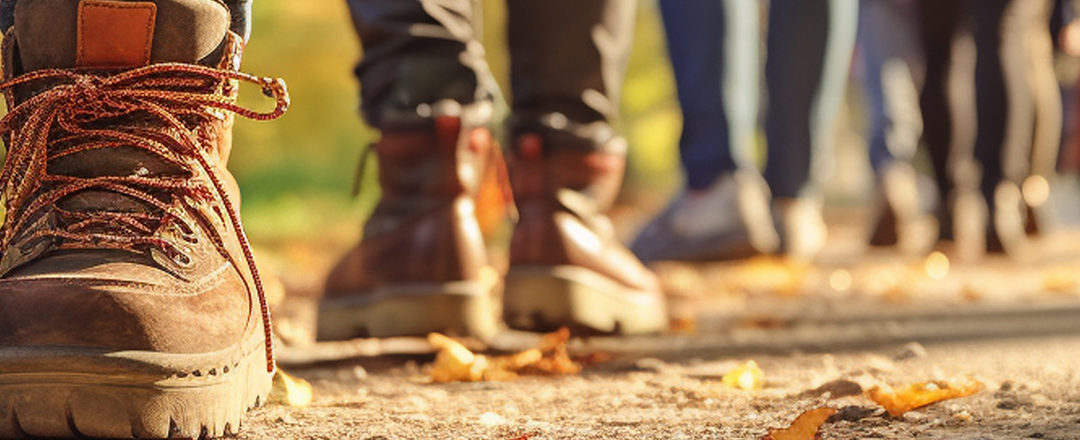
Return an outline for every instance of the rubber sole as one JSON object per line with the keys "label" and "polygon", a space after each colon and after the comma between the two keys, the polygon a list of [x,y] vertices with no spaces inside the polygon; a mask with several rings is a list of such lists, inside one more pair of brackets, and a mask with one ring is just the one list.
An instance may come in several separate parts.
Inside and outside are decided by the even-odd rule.
{"label": "rubber sole", "polygon": [[503,303],[505,320],[511,328],[535,331],[549,331],[564,326],[581,331],[608,334],[645,334],[661,332],[667,328],[668,319],[663,299],[658,293],[632,289],[596,272],[577,266],[529,266],[511,268],[506,277],[506,285]]}
{"label": "rubber sole", "polygon": [[243,416],[247,410],[264,402],[271,388],[272,374],[268,372],[261,334],[256,340],[219,352],[187,355],[146,352],[105,352],[79,348],[25,347],[0,349],[0,438],[68,438],[72,437],[165,439],[170,438],[208,438],[232,435],[240,430]]}
{"label": "rubber sole", "polygon": [[344,340],[362,337],[422,336],[434,331],[458,336],[490,339],[496,333],[498,325],[491,293],[492,287],[480,282],[462,281],[447,283],[422,283],[387,286],[375,290],[332,300],[325,300],[320,304],[317,335],[317,340]]}

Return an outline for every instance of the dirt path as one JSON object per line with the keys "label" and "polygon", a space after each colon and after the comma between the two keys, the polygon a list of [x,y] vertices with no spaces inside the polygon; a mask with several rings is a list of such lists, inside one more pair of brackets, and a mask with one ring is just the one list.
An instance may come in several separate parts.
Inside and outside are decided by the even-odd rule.
{"label": "dirt path", "polygon": [[[272,405],[255,411],[240,439],[516,439],[622,439],[627,438],[758,439],[770,428],[785,426],[801,412],[821,405],[877,407],[863,397],[811,396],[805,392],[833,380],[871,376],[895,384],[972,375],[986,384],[985,390],[971,397],[939,403],[895,419],[877,412],[860,420],[829,423],[822,428],[822,439],[884,438],[889,439],[1016,439],[1021,438],[1080,439],[1080,373],[1075,366],[1080,356],[1080,336],[953,342],[927,345],[925,352],[894,345],[876,349],[828,353],[745,354],[736,358],[691,359],[671,364],[648,358],[620,367],[597,365],[574,377],[526,377],[513,382],[428,384],[420,368],[424,359],[382,359],[377,363],[356,361],[292,370],[297,375],[311,380],[316,389],[315,403],[306,409]],[[718,382],[721,374],[746,359],[755,359],[766,373],[767,386],[759,392],[731,390]]]}
{"label": "dirt path", "polygon": [[[848,416],[866,409],[870,414],[824,425],[821,439],[1080,439],[1080,281],[1079,232],[1065,239],[1051,240],[1046,252],[1021,263],[1004,258],[968,262],[953,260],[946,271],[936,274],[931,259],[836,247],[812,265],[799,266],[763,259],[727,264],[658,266],[670,297],[673,318],[685,318],[686,327],[666,335],[634,339],[600,338],[572,341],[571,350],[577,354],[604,352],[616,356],[607,362],[590,366],[580,375],[557,377],[524,377],[512,382],[429,384],[422,367],[431,360],[430,347],[421,339],[366,340],[312,345],[316,286],[321,270],[281,270],[287,298],[275,311],[277,333],[288,346],[279,353],[287,371],[314,384],[316,401],[306,409],[272,405],[253,412],[241,439],[529,439],[759,439],[772,427],[786,427],[799,413],[821,406],[848,408]],[[892,419],[862,395],[839,397],[806,392],[836,380],[901,384],[968,377],[978,378],[986,387],[972,397],[943,402]],[[765,388],[751,393],[728,388],[719,381],[723,374],[746,360],[755,360],[767,374]],[[494,349],[519,350],[536,337],[505,333],[491,345]],[[909,341],[921,341],[925,350],[904,348]]]}

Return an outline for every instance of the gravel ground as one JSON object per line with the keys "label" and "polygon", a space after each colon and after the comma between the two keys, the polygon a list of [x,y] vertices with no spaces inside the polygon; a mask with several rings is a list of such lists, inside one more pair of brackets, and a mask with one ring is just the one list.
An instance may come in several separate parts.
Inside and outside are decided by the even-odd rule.
{"label": "gravel ground", "polygon": [[[423,367],[433,359],[423,339],[363,340],[332,344],[311,344],[318,283],[332,254],[302,249],[276,256],[283,300],[275,310],[277,334],[285,343],[279,354],[287,372],[312,382],[315,402],[303,409],[272,404],[251,412],[240,439],[491,439],[495,440],[598,439],[759,439],[774,427],[784,427],[804,411],[823,406],[844,409],[845,419],[825,424],[819,434],[821,439],[1080,439],[1080,265],[1080,231],[1046,240],[1041,253],[1022,262],[1001,258],[967,262],[952,257],[948,273],[934,277],[930,258],[876,252],[865,254],[856,246],[859,234],[831,231],[832,250],[808,267],[763,260],[730,264],[658,266],[679,328],[667,335],[633,339],[601,338],[571,341],[574,354],[607,353],[615,357],[569,377],[527,376],[508,382],[430,384]],[[860,393],[844,397],[838,381],[897,384],[975,377],[985,388],[974,396],[942,402],[893,418]],[[721,383],[722,374],[751,359],[765,371],[766,385],[759,391],[734,390]],[[505,351],[528,347],[534,338],[512,334],[491,346]]]}
{"label": "gravel ground", "polygon": [[[351,361],[291,370],[296,375],[312,381],[316,398],[310,407],[296,408],[272,405],[254,411],[240,439],[318,439],[620,439],[625,438],[758,439],[771,427],[786,427],[800,412],[821,406],[865,408],[874,412],[861,419],[828,423],[821,430],[821,439],[883,438],[888,439],[1075,439],[1080,438],[1080,335],[1050,337],[962,341],[922,345],[893,345],[867,350],[746,354],[733,358],[688,359],[666,362],[645,357],[630,363],[596,364],[579,375],[559,377],[524,377],[511,382],[428,384],[422,368],[427,358],[386,358]],[[863,396],[834,397],[809,391],[838,379],[879,380],[896,385],[910,382],[973,376],[984,383],[986,388],[975,396],[943,402],[891,419]],[[766,374],[766,386],[760,391],[743,391],[727,388],[718,380],[725,371],[750,358],[759,363]]]}

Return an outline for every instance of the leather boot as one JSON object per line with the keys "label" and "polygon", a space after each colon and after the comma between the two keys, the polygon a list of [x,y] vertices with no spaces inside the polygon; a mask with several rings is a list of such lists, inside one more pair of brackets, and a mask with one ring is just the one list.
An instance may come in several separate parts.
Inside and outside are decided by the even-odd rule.
{"label": "leather boot", "polygon": [[490,105],[483,102],[463,106],[451,101],[444,101],[433,106],[431,116],[406,124],[389,124],[383,127],[382,137],[372,148],[379,161],[379,180],[383,196],[365,226],[363,240],[338,262],[327,279],[318,322],[318,339],[337,340],[358,337],[385,337],[440,332],[484,338],[491,337],[497,328],[491,295],[498,278],[488,264],[484,242],[476,215],[475,198],[489,154],[497,148],[485,123],[489,120]]}
{"label": "leather boot", "polygon": [[618,241],[611,223],[604,213],[612,204],[620,186],[625,166],[625,142],[615,137],[599,151],[568,148],[546,150],[540,136],[525,134],[519,138],[515,156],[511,160],[510,172],[520,219],[512,238],[510,251],[511,265],[507,275],[504,299],[504,317],[510,327],[531,330],[546,330],[566,326],[592,332],[633,334],[657,332],[666,328],[667,320],[664,301],[655,275]]}
{"label": "leather boot", "polygon": [[[4,35],[2,86],[10,111],[0,124],[8,154],[0,179],[6,210],[0,244],[0,438],[25,437],[194,438],[226,435],[239,429],[244,410],[265,400],[273,370],[269,318],[259,276],[240,223],[237,185],[225,167],[231,146],[232,113],[263,120],[283,114],[288,102],[282,81],[248,76],[237,71],[243,40],[230,31],[230,10],[214,0],[156,0],[149,2],[90,0],[22,0],[15,3],[15,26]],[[250,81],[279,101],[275,111],[260,113],[236,105],[237,86]]]}

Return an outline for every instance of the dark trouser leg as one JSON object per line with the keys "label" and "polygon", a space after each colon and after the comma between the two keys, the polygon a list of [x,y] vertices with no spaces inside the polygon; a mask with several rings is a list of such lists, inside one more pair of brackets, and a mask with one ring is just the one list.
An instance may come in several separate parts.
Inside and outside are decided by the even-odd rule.
{"label": "dark trouser leg", "polygon": [[508,0],[508,29],[511,65],[514,116],[511,129],[514,134],[539,133],[548,147],[592,149],[608,145],[615,135],[609,124],[617,117],[620,91],[631,44],[636,4],[634,0]]}
{"label": "dark trouser leg", "polygon": [[758,75],[758,2],[742,0],[710,0],[704,1],[660,0],[683,120],[680,150],[688,188],[700,191],[710,186],[721,174],[755,166],[751,157],[759,94]]}
{"label": "dark trouser leg", "polygon": [[857,2],[849,0],[773,0],[770,9],[766,79],[768,90],[768,112],[765,125],[769,148],[768,159],[764,174],[775,196],[785,198],[799,197],[815,190],[812,174],[819,174],[829,147],[828,133],[842,96],[857,24]]}
{"label": "dark trouser leg", "polygon": [[[932,161],[940,199],[945,206],[954,186],[950,168],[950,153],[953,141],[953,117],[951,103],[949,99],[949,76],[953,58],[952,43],[960,17],[960,4],[958,0],[920,0],[918,4],[919,21],[926,64],[925,78],[920,100],[923,123],[923,137]],[[951,238],[952,231],[947,205],[942,210],[939,218],[942,222],[941,232],[944,238]]]}
{"label": "dark trouser leg", "polygon": [[493,93],[482,47],[476,39],[474,26],[477,4],[474,0],[347,0],[353,21],[364,48],[364,58],[355,70],[362,85],[362,111],[368,122],[380,128],[396,124],[407,124],[416,119],[420,106],[444,100],[466,103],[489,99]]}
{"label": "dark trouser leg", "polygon": [[[1024,78],[1007,78],[1006,69],[1018,63],[1026,67],[1026,60],[1015,56],[1017,52],[1009,50],[1012,43],[1006,42],[1005,32],[1015,38],[1011,31],[1017,27],[1015,23],[1003,20],[1010,0],[969,0],[968,10],[973,22],[973,33],[976,45],[976,66],[975,77],[977,117],[977,130],[973,155],[982,168],[982,176],[979,187],[993,213],[996,186],[1007,178],[1005,156],[1010,148],[1019,148],[1024,139],[1006,139],[1010,128],[1016,130],[1020,128],[1017,118],[1023,110],[1016,91],[1010,97],[1010,87],[1017,87],[1023,84],[1007,84],[1007,79],[1014,81]],[[1026,131],[1030,135],[1030,124]],[[1025,142],[1030,145],[1030,137]]]}

